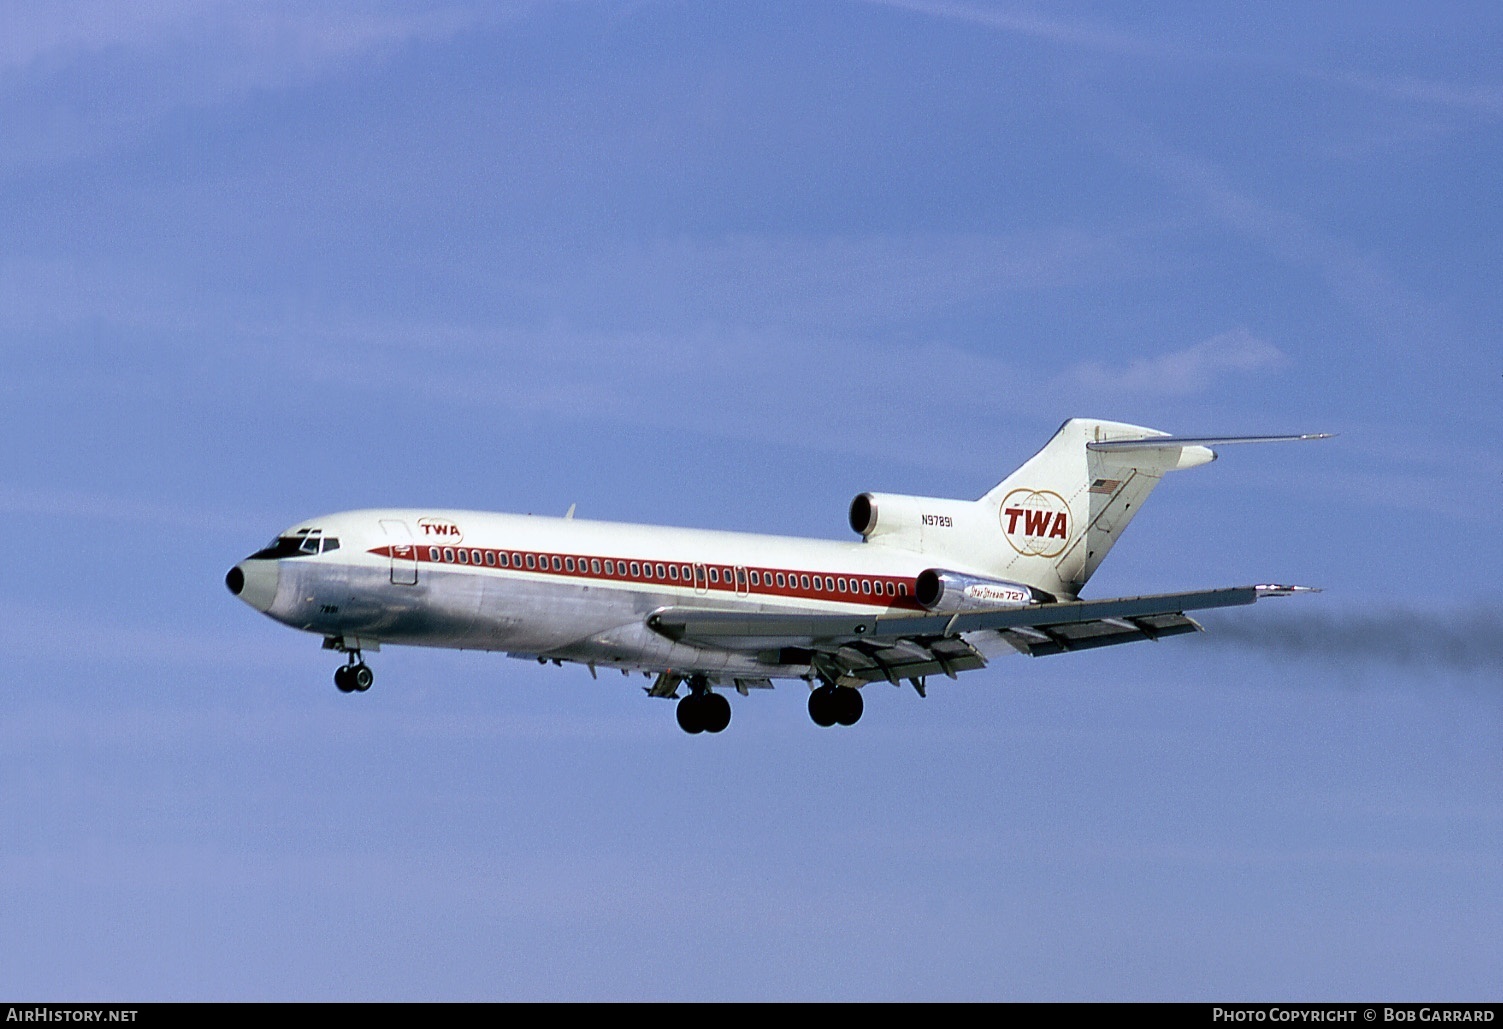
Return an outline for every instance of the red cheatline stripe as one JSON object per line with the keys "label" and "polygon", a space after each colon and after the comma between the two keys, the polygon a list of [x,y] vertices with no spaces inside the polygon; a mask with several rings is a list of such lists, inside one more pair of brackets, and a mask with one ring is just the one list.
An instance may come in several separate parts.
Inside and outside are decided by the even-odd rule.
{"label": "red cheatline stripe", "polygon": [[[649,561],[489,548],[417,545],[389,545],[369,549],[372,555],[448,566],[452,568],[477,567],[494,571],[507,571],[718,592],[736,596],[752,595],[824,600],[921,610],[913,598],[913,579],[892,576],[844,575],[804,570],[770,569],[675,561]],[[873,593],[867,594],[859,589],[863,581],[872,583]],[[526,568],[524,559],[530,555],[540,567]],[[784,574],[787,585],[777,586],[776,574]],[[637,576],[630,573],[632,562],[640,566]],[[716,570],[716,581],[709,581],[709,570]],[[807,589],[800,584],[805,577],[811,582]],[[887,594],[888,583],[898,592]],[[757,584],[751,581],[752,572],[757,573]],[[828,581],[829,587],[815,586]]]}

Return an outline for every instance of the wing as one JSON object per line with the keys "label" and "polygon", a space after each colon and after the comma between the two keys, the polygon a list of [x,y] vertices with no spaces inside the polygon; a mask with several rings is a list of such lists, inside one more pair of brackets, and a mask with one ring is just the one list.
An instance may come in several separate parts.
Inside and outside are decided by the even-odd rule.
{"label": "wing", "polygon": [[986,633],[1031,656],[1043,656],[1200,631],[1202,627],[1184,612],[1251,604],[1263,597],[1313,591],[1303,586],[1257,585],[1202,591],[1034,605],[1026,608],[944,615],[791,615],[670,607],[656,611],[646,620],[650,629],[670,639],[695,645],[739,651],[768,652],[774,663],[809,663],[826,679],[850,686],[876,681],[920,680],[938,672],[954,677],[957,672],[984,667],[986,659],[976,645]]}

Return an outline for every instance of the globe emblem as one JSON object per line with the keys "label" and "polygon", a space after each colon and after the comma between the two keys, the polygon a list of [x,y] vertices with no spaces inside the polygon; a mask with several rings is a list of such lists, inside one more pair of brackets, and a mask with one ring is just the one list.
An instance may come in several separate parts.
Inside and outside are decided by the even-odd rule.
{"label": "globe emblem", "polygon": [[1068,503],[1056,492],[1045,490],[1017,489],[1006,495],[999,510],[1000,525],[1009,544],[1021,555],[1051,558],[1062,553],[1069,544],[1071,536],[1071,521]]}

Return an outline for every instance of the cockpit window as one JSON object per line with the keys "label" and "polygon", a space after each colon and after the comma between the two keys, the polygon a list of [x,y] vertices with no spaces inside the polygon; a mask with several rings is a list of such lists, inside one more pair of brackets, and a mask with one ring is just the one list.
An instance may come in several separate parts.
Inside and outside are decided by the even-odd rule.
{"label": "cockpit window", "polygon": [[323,537],[320,530],[298,530],[295,534],[277,537],[261,550],[251,555],[251,559],[276,559],[317,555],[321,552],[328,552],[339,548],[339,539],[332,537]]}
{"label": "cockpit window", "polygon": [[307,556],[306,552],[302,549],[306,537],[278,537],[261,550],[251,555],[251,559],[277,559],[290,557]]}

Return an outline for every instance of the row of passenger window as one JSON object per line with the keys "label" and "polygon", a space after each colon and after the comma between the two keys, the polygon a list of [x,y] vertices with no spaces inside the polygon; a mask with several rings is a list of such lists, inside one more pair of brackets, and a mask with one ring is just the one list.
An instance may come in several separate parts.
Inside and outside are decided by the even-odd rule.
{"label": "row of passenger window", "polygon": [[694,566],[689,564],[633,561],[461,548],[429,546],[428,559],[433,562],[583,574],[628,577],[632,579],[726,588],[744,591],[749,588],[773,588],[869,595],[907,597],[907,583],[892,580],[738,568],[711,565],[701,567],[702,579],[696,584]]}

